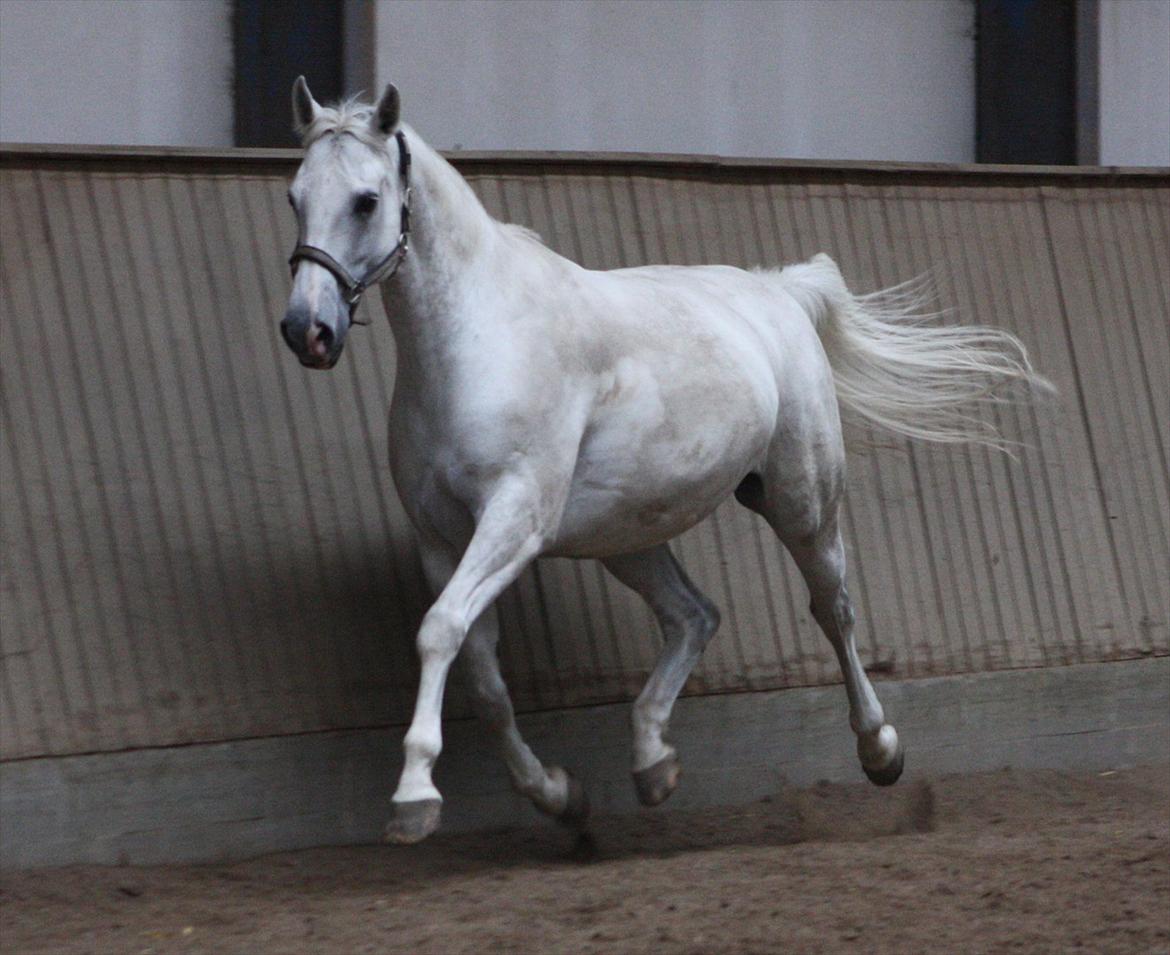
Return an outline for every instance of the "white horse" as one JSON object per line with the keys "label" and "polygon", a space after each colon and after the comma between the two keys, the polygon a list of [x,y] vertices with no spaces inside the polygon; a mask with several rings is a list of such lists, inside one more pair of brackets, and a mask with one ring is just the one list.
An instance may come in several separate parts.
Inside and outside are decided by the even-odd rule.
{"label": "white horse", "polygon": [[449,668],[459,658],[476,711],[498,739],[514,785],[547,814],[580,826],[589,810],[582,786],[562,768],[542,765],[520,736],[497,662],[495,599],[541,555],[595,558],[650,605],[666,638],[661,656],[633,707],[633,773],[638,797],[648,806],[662,802],[676,786],[680,762],[663,735],[677,696],[719,623],[718,609],[690,582],[667,543],[708,515],[730,494],[768,521],[808,582],[814,616],[840,660],[861,766],[875,784],[890,785],[901,775],[904,752],[857,657],[839,521],[846,461],[837,405],[894,432],[930,441],[998,441],[965,411],[1003,382],[1041,383],[1017,338],[992,328],[928,327],[914,317],[904,292],[854,297],[827,255],[773,272],[714,266],[587,270],[547,249],[531,231],[492,219],[457,172],[400,120],[399,93],[390,85],[375,108],[351,103],[323,109],[300,78],[293,89],[294,114],[306,151],[289,193],[299,225],[292,292],[281,332],[304,366],[331,369],[339,358],[360,292],[378,280],[399,356],[388,429],[390,463],[399,494],[417,533],[425,575],[438,596],[417,634],[421,678],[387,839],[415,843],[438,827],[441,799],[431,774],[441,747],[441,704]]}

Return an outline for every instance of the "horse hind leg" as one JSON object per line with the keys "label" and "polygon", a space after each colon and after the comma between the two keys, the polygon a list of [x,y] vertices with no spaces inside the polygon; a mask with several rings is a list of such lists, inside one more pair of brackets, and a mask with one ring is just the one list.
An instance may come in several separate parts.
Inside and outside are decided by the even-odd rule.
{"label": "horse hind leg", "polygon": [[895,783],[903,772],[904,752],[894,727],[885,721],[883,709],[859,659],[854,634],[855,614],[845,583],[845,552],[838,525],[839,492],[824,494],[825,500],[816,494],[788,496],[782,508],[769,500],[768,485],[758,479],[744,481],[736,495],[742,504],[760,513],[771,525],[793,558],[809,589],[812,614],[832,646],[842,671],[850,710],[850,725],[857,739],[858,753],[863,770],[874,784],[884,786]]}
{"label": "horse hind leg", "polygon": [[809,542],[786,543],[809,588],[812,614],[834,649],[844,676],[850,711],[850,725],[857,738],[858,753],[863,770],[872,782],[881,786],[891,785],[901,776],[904,760],[904,752],[894,727],[885,721],[883,709],[859,659],[854,634],[855,615],[845,583],[845,555],[840,534],[835,525],[831,531]]}
{"label": "horse hind leg", "polygon": [[673,556],[668,546],[664,544],[643,552],[607,558],[602,562],[618,580],[640,595],[654,612],[665,639],[660,656],[645,686],[634,703],[631,716],[633,735],[633,777],[639,800],[647,806],[659,805],[675,790],[681,772],[676,750],[663,739],[673,706],[687,679],[719,624],[719,614],[716,606],[695,587]]}

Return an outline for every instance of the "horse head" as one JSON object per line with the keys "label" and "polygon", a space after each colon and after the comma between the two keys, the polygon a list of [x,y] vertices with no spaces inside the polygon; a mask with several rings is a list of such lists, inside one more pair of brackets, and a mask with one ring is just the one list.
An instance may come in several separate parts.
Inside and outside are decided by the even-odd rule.
{"label": "horse head", "polygon": [[306,153],[287,193],[298,222],[298,243],[290,259],[293,281],[288,307],[280,326],[283,338],[305,367],[332,369],[339,358],[361,294],[370,286],[391,276],[407,253],[409,234],[409,149],[399,124],[400,102],[397,89],[389,84],[375,108],[347,103],[335,108],[322,107],[314,100],[303,77],[297,79],[292,90],[295,125],[301,136]]}

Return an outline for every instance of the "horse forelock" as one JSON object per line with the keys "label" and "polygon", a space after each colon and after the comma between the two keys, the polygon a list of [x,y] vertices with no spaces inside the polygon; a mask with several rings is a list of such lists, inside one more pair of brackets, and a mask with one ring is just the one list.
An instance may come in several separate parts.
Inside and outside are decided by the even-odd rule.
{"label": "horse forelock", "polygon": [[369,125],[374,112],[373,106],[355,99],[350,99],[333,106],[320,108],[312,122],[298,130],[302,138],[302,145],[306,148],[327,135],[349,134],[370,147],[380,150],[386,150],[386,140],[375,133]]}

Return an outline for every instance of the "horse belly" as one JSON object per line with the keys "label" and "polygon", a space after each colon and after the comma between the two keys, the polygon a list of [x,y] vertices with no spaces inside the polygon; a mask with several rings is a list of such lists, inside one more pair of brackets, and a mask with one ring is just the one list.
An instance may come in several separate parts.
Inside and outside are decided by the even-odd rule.
{"label": "horse belly", "polygon": [[625,409],[600,418],[585,435],[557,536],[547,553],[559,556],[596,557],[640,550],[669,540],[698,523],[730,495],[741,480],[763,459],[774,424],[774,412],[744,393],[721,395],[719,401],[687,402],[687,407],[664,407],[658,415],[644,416],[644,410]]}
{"label": "horse belly", "polygon": [[604,489],[584,488],[572,496],[554,542],[544,551],[551,556],[576,557],[602,557],[639,551],[670,540],[692,527],[710,513],[735,488],[735,482],[721,482],[716,491],[699,494],[688,488],[686,493],[672,500],[661,497],[616,494]]}

